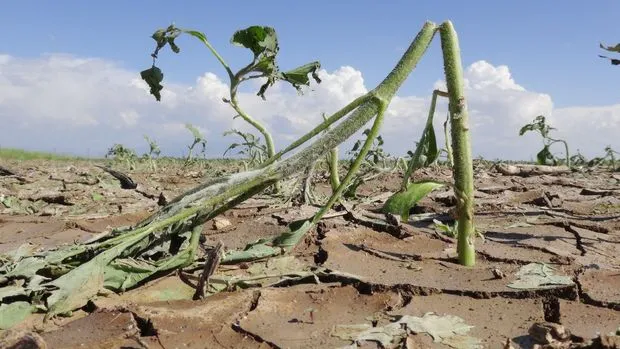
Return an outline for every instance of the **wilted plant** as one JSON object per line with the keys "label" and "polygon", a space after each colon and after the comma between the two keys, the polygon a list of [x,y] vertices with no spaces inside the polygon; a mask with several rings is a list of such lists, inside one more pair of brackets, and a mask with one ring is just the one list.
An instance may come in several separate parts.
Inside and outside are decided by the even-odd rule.
{"label": "wilted plant", "polygon": [[184,167],[189,165],[193,160],[192,156],[193,150],[197,145],[201,145],[201,154],[205,155],[207,141],[201,133],[196,127],[188,123],[184,125],[191,133],[194,139],[191,144],[187,146],[188,148],[188,152],[184,163]]}
{"label": "wilted plant", "polygon": [[144,153],[143,158],[147,159],[149,162],[153,171],[157,170],[156,162],[155,164],[154,158],[159,156],[161,152],[159,146],[155,141],[151,139],[146,135],[143,136],[143,137],[149,145],[149,149],[148,153]]}
{"label": "wilted plant", "polygon": [[[277,256],[292,250],[332,207],[355,176],[378,134],[388,105],[428,48],[436,32],[440,34],[449,100],[451,134],[454,163],[454,192],[457,200],[456,209],[459,263],[472,266],[475,261],[473,215],[474,202],[472,166],[467,109],[463,92],[462,68],[457,36],[450,21],[440,24],[426,23],[389,75],[374,89],[350,103],[286,148],[268,159],[257,169],[211,179],[172,200],[158,212],[130,227],[113,230],[107,234],[99,235],[87,242],[22,256],[0,267],[0,276],[9,282],[20,279],[19,295],[14,302],[22,319],[30,312],[40,310],[48,312],[45,319],[83,307],[88,301],[105,289],[120,292],[124,291],[171,270],[188,266],[195,262],[203,224],[279,181],[299,174],[315,161],[360,130],[367,123],[373,119],[372,126],[357,156],[326,204],[310,218],[293,222],[282,235],[250,243],[242,250],[227,251],[222,258],[221,263],[235,263]],[[294,155],[283,157],[342,118],[342,121]],[[41,278],[40,271],[54,271]],[[181,241],[173,250],[172,239]],[[154,88],[151,92],[158,95],[162,88]],[[152,251],[164,251],[157,254]]]}
{"label": "wilted plant", "polygon": [[231,135],[237,135],[241,137],[243,141],[240,143],[233,143],[227,148],[223,154],[224,156],[229,151],[238,148],[242,148],[237,153],[245,156],[248,161],[244,161],[245,170],[255,167],[264,162],[269,156],[266,146],[260,143],[260,138],[249,132],[243,132],[237,129],[233,129],[228,131],[224,132],[224,136]]}
{"label": "wilted plant", "polygon": [[620,153],[614,150],[609,145],[604,148],[605,154],[601,157],[596,157],[589,161],[588,164],[589,167],[593,167],[598,166],[602,164],[607,164],[611,171],[615,171],[617,167],[616,164],[616,155]]}
{"label": "wilted plant", "polygon": [[137,158],[135,151],[121,144],[115,144],[110,148],[105,156],[107,158],[113,158],[114,161],[125,162],[129,170],[133,170],[135,167],[135,161]]}
{"label": "wilted plant", "polygon": [[565,150],[565,159],[567,167],[571,167],[571,161],[567,142],[561,139],[555,139],[549,136],[549,132],[555,129],[546,123],[546,119],[544,115],[539,115],[532,121],[534,122],[525,125],[520,129],[519,134],[521,136],[530,131],[539,132],[543,139],[543,149],[537,153],[536,157],[537,159],[537,163],[543,165],[549,164],[550,161],[552,165],[557,165],[561,162],[550,152],[550,146],[556,143],[563,143]]}
{"label": "wilted plant", "polygon": [[180,48],[173,42],[180,34],[188,34],[198,39],[210,50],[227,72],[230,82],[229,97],[222,100],[233,108],[238,116],[251,125],[263,135],[268,157],[275,156],[275,148],[271,134],[259,121],[253,118],[240,107],[237,96],[238,87],[245,81],[256,79],[266,79],[266,81],[260,88],[257,95],[264,99],[266,90],[278,81],[284,81],[289,83],[300,92],[302,86],[310,84],[309,73],[317,83],[321,82],[317,74],[321,64],[317,61],[309,63],[285,72],[280,71],[276,61],[276,57],[279,51],[278,39],[274,28],[266,26],[252,26],[234,33],[230,41],[233,45],[248,48],[253,52],[253,58],[251,62],[236,73],[234,73],[228,64],[207,39],[206,35],[200,31],[182,29],[170,24],[169,28],[157,30],[151,37],[158,43],[152,55],[153,59],[153,66],[149,69],[142,71],[141,75],[151,88],[151,92],[159,101],[161,97],[160,92],[162,88],[163,74],[159,68],[155,66],[155,62],[161,49],[168,44],[173,52],[180,53]]}

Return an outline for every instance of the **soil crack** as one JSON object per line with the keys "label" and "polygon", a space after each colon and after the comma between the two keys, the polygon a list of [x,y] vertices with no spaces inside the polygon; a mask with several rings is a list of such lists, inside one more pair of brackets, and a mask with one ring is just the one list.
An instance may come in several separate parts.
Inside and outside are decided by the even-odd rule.
{"label": "soil crack", "polygon": [[251,332],[245,329],[237,322],[238,323],[233,323],[231,327],[234,331],[238,333],[251,338],[255,341],[259,343],[263,343],[269,346],[269,348],[276,349],[281,349],[281,347],[277,345],[276,344],[266,340],[259,335]]}

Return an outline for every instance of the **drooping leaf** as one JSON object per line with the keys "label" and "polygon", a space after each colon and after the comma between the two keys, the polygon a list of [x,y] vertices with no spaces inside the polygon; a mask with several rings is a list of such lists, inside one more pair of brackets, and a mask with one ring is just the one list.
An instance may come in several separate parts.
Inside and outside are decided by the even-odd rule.
{"label": "drooping leaf", "polygon": [[140,73],[142,79],[146,82],[150,89],[150,93],[155,97],[157,101],[161,101],[161,90],[163,89],[163,85],[161,85],[164,76],[160,69],[154,65],[150,68],[145,70]]}
{"label": "drooping leaf", "polygon": [[5,304],[0,304],[0,330],[6,330],[10,328],[24,320],[25,318],[36,310],[34,306],[27,302],[21,301]]}
{"label": "drooping leaf", "polygon": [[143,239],[150,234],[150,230],[145,230],[126,238],[116,245],[106,250],[88,261],[56,279],[45,285],[56,287],[56,288],[47,299],[48,311],[46,317],[49,317],[76,309],[83,306],[99,292],[103,289],[104,283],[104,273],[107,265],[129,248]]}
{"label": "drooping leaf", "polygon": [[317,70],[321,67],[319,62],[315,61],[301,66],[291,70],[282,73],[282,79],[290,83],[290,84],[299,91],[301,86],[308,86],[310,83],[310,79],[308,76],[310,73],[312,77],[317,83],[321,83],[321,79],[318,77]]}
{"label": "drooping leaf", "polygon": [[538,152],[536,156],[537,160],[537,164],[544,165],[548,164],[549,159],[550,160],[554,162],[555,158],[551,152],[550,153],[549,145],[545,145],[542,150]]}
{"label": "drooping leaf", "polygon": [[248,28],[236,31],[230,40],[233,45],[244,47],[249,49],[253,52],[255,57],[266,53],[275,55],[278,51],[278,39],[274,28],[265,26],[250,26]]}
{"label": "drooping leaf", "polygon": [[400,215],[401,219],[406,222],[408,220],[410,209],[420,200],[432,191],[443,186],[445,184],[428,180],[430,181],[422,181],[410,183],[405,191],[401,191],[394,194],[386,201],[382,209],[384,213],[390,213]]}

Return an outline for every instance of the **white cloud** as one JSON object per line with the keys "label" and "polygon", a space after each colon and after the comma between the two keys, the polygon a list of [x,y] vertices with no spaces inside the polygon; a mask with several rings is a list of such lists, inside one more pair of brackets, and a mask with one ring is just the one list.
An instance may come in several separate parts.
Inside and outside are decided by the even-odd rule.
{"label": "white cloud", "polygon": [[[231,119],[236,113],[221,99],[228,96],[228,87],[224,78],[209,72],[199,76],[192,86],[165,81],[161,102],[156,102],[136,72],[130,71],[109,60],[55,54],[29,59],[0,54],[0,139],[0,146],[50,150],[100,156],[114,143],[121,143],[144,152],[148,146],[141,135],[147,134],[159,143],[164,153],[178,155],[192,139],[184,124],[190,123],[200,128],[208,140],[209,156],[220,156],[234,138],[221,136],[223,132],[233,127],[250,132],[251,127],[239,119]],[[527,159],[533,157],[541,142],[534,133],[518,137],[518,129],[539,114],[547,115],[557,129],[557,137],[566,137],[571,147],[591,156],[599,154],[607,143],[619,149],[616,132],[620,129],[620,105],[553,109],[551,95],[530,91],[518,84],[507,66],[496,66],[484,61],[477,61],[465,69],[465,81],[470,117],[474,154],[490,158]],[[366,86],[361,72],[350,66],[344,66],[332,72],[319,71],[323,83],[305,88],[302,97],[289,85],[279,84],[270,88],[265,102],[253,92],[240,92],[239,99],[245,111],[273,131],[276,145],[280,149],[322,121],[322,113],[331,114],[353,99],[364,94],[372,87]],[[399,96],[393,99],[388,109],[382,131],[388,152],[401,155],[417,141],[428,112],[430,96]],[[442,124],[446,114],[446,102],[442,100],[438,105],[435,122],[439,143],[443,144]],[[344,155],[350,147],[350,140],[340,152]],[[254,81],[248,85],[257,89],[260,82]],[[444,86],[443,81],[437,81],[435,88]]]}

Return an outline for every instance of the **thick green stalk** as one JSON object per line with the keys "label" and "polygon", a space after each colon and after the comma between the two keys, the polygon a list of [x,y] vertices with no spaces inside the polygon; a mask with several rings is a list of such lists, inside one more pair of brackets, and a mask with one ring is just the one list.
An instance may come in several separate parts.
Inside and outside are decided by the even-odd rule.
{"label": "thick green stalk", "polygon": [[475,230],[473,221],[474,213],[474,198],[473,169],[471,154],[470,136],[468,124],[468,113],[464,92],[463,73],[458,38],[451,21],[445,21],[439,28],[444,61],[444,67],[449,97],[449,104],[452,144],[454,162],[453,171],[455,195],[457,199],[458,239],[457,249],[460,263],[466,266],[473,266],[475,262],[475,250],[474,246]]}
{"label": "thick green stalk", "polygon": [[338,121],[350,113],[362,104],[369,100],[372,96],[368,93],[357,98],[346,106],[326,119],[312,130],[291,144],[286,148],[276,154],[265,162],[261,167],[265,167],[280,159],[285,154],[295,149],[321,132],[327,129],[332,124]]}
{"label": "thick green stalk", "polygon": [[340,180],[338,170],[339,163],[338,154],[338,147],[335,147],[330,150],[330,152],[328,156],[330,177],[330,181],[332,192],[335,192],[340,185]]}

